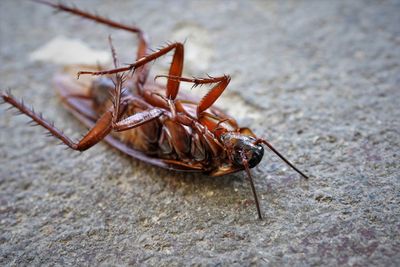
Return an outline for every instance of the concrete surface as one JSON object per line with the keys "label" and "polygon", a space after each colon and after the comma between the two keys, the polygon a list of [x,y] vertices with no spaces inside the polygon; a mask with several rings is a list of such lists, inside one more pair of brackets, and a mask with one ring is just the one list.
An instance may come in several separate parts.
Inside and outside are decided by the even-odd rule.
{"label": "concrete surface", "polygon": [[[249,186],[241,173],[220,178],[166,171],[129,158],[102,143],[83,153],[66,150],[53,139],[45,137],[41,128],[26,126],[27,118],[15,116],[2,104],[0,114],[0,265],[18,266],[31,265],[103,265],[134,265],[287,266],[400,266],[400,260],[400,194],[399,154],[400,42],[400,1],[174,1],[95,1],[77,1],[77,6],[141,26],[151,36],[154,49],[168,41],[187,39],[186,75],[232,74],[232,83],[218,104],[236,116],[241,124],[253,128],[258,135],[266,137],[300,168],[311,174],[311,181],[304,181],[272,154],[267,153],[261,164],[253,170],[265,220],[258,222]],[[111,32],[119,52],[127,63],[135,51],[136,44],[133,37],[63,14],[53,15],[48,7],[24,1],[6,1],[0,3],[1,46],[0,85],[2,90],[11,88],[16,96],[23,98],[73,137],[78,137],[86,130],[61,107],[52,87],[50,78],[61,67],[50,63],[32,62],[28,60],[30,54],[57,36],[77,38],[97,49],[108,49],[107,38]],[[166,63],[162,60],[154,65],[165,71]]]}

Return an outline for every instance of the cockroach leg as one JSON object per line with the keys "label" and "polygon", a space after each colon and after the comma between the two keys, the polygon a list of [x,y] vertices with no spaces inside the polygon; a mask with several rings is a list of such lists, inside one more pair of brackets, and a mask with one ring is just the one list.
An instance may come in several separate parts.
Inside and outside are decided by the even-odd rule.
{"label": "cockroach leg", "polygon": [[[57,10],[63,11],[101,24],[108,26],[113,28],[122,30],[137,34],[139,39],[139,43],[137,52],[136,59],[137,60],[147,55],[149,51],[148,46],[148,38],[146,34],[138,27],[125,25],[111,20],[100,16],[83,11],[77,8],[68,6],[61,3],[52,3],[48,1],[44,0],[32,0],[40,3],[45,4],[52,7]],[[136,68],[137,82],[138,84],[143,85],[145,82],[149,72],[149,68],[144,66]],[[138,87],[141,88],[141,86]]]}
{"label": "cockroach leg", "polygon": [[113,44],[111,35],[109,35],[108,39],[111,52],[113,60],[114,67],[117,68],[119,64],[118,61],[116,52],[115,48]]}
{"label": "cockroach leg", "polygon": [[76,15],[89,20],[117,29],[123,30],[137,34],[139,39],[139,48],[137,54],[137,58],[140,58],[144,56],[148,53],[148,39],[145,33],[138,27],[125,25],[100,16],[83,11],[77,8],[68,6],[61,3],[52,3],[48,1],[44,0],[33,0],[33,1],[47,5],[52,7],[57,10],[63,11],[71,14]]}
{"label": "cockroach leg", "polygon": [[122,92],[123,80],[124,79],[120,74],[116,74],[115,89],[113,95],[113,118],[112,122],[113,124],[117,123],[117,122],[122,114],[121,113],[121,96]]}
{"label": "cockroach leg", "polygon": [[212,104],[216,101],[226,88],[231,80],[230,76],[226,75],[218,77],[198,78],[189,78],[170,75],[159,75],[155,78],[162,77],[168,78],[168,81],[172,81],[171,80],[179,82],[179,81],[186,82],[194,83],[195,86],[202,84],[206,84],[217,83],[201,100],[198,105],[197,110],[197,116],[199,117],[200,114],[207,109],[212,106]]}
{"label": "cockroach leg", "polygon": [[[184,59],[184,47],[181,43],[177,43],[173,57],[173,58],[169,71],[169,75],[174,76],[180,76],[182,75]],[[166,90],[166,97],[170,99],[175,100],[179,90],[179,86],[180,84],[179,80],[175,81],[176,80],[169,80],[167,81]]]}
{"label": "cockroach leg", "polygon": [[306,179],[309,179],[309,177],[302,172],[297,168],[290,162],[279,152],[267,141],[263,139],[257,139],[255,143],[256,144],[260,144],[260,143],[264,144],[277,155],[287,164],[297,172],[303,177]]}
{"label": "cockroach leg", "polygon": [[[211,107],[214,102],[216,101],[226,88],[228,85],[230,81],[230,76],[224,75],[224,76],[216,78],[210,78],[209,81],[211,82],[218,79],[219,81],[200,101],[197,108],[197,116],[198,116],[204,111]],[[204,79],[207,80],[209,79]]]}
{"label": "cockroach leg", "polygon": [[118,122],[113,125],[113,130],[117,131],[118,132],[128,130],[137,127],[155,119],[159,117],[164,114],[163,110],[158,108],[154,108],[154,109],[147,110],[142,112],[135,113],[134,115],[130,116],[125,119]]}
{"label": "cockroach leg", "polygon": [[46,129],[54,136],[60,140],[69,147],[74,150],[83,151],[91,147],[99,142],[113,130],[118,131],[123,131],[137,127],[156,118],[157,118],[163,114],[163,110],[157,109],[148,110],[137,113],[113,124],[112,122],[114,114],[113,109],[106,112],[98,119],[96,123],[79,142],[73,142],[70,138],[48,121],[28,107],[21,101],[17,101],[10,93],[0,93],[3,100],[16,108],[21,112]]}
{"label": "cockroach leg", "polygon": [[[183,67],[183,55],[184,49],[182,43],[177,42],[169,45],[153,53],[146,56],[140,58],[135,62],[125,67],[116,68],[108,70],[100,71],[82,71],[78,72],[77,76],[89,74],[92,75],[107,75],[130,71],[135,71],[139,68],[152,61],[164,55],[170,51],[174,49],[175,50],[169,72],[170,75],[175,76],[181,75]],[[179,89],[179,81],[172,81],[167,83],[166,94],[167,98],[171,99],[175,99]]]}
{"label": "cockroach leg", "polygon": [[10,104],[16,108],[22,113],[30,117],[34,121],[40,125],[45,128],[54,136],[60,140],[65,144],[72,149],[82,151],[87,149],[95,144],[105,137],[111,130],[111,122],[112,114],[111,112],[107,112],[103,114],[93,127],[78,143],[73,142],[72,140],[61,131],[54,126],[53,124],[46,120],[40,115],[36,113],[31,109],[25,106],[22,101],[17,101],[11,94],[7,93],[2,93],[1,95],[4,101]]}
{"label": "cockroach leg", "polygon": [[220,130],[224,130],[226,128],[220,127],[220,123],[221,124],[225,122],[231,120],[228,118],[225,119],[223,119],[219,121],[218,122],[214,128],[211,132],[212,132],[214,135],[216,131]]}
{"label": "cockroach leg", "polygon": [[[112,129],[117,132],[125,131],[139,126],[144,124],[157,118],[164,114],[163,110],[158,108],[154,108],[140,112],[134,114],[120,121],[120,116],[122,115],[120,111],[121,107],[124,108],[124,105],[121,105],[121,97],[124,78],[122,75],[117,73],[115,74],[116,78],[115,85],[113,104],[112,123]],[[109,37],[109,42],[114,63],[114,67],[118,67],[116,52],[112,43],[111,37]]]}
{"label": "cockroach leg", "polygon": [[82,99],[91,100],[92,98],[93,97],[89,95],[77,94],[76,93],[74,94],[70,93],[72,94],[67,94],[62,97],[69,98],[73,98]]}
{"label": "cockroach leg", "polygon": [[170,75],[156,75],[154,79],[155,80],[157,80],[159,78],[166,78],[169,80],[179,81],[184,82],[186,82],[193,83],[195,87],[196,86],[203,84],[205,84],[216,83],[227,79],[229,77],[227,76],[213,77],[201,78],[197,78],[195,77],[191,78],[178,76]]}

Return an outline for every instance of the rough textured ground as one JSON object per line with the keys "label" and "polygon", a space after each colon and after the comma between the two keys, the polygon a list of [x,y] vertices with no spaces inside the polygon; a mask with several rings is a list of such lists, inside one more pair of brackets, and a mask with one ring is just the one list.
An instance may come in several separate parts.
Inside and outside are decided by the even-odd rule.
{"label": "rough textured ground", "polygon": [[[377,266],[400,266],[400,260],[400,180],[399,162],[400,98],[400,1],[286,1],[277,3],[262,1],[179,1],[169,4],[165,1],[100,1],[93,7],[87,0],[76,5],[125,21],[138,24],[150,34],[154,49],[166,41],[187,40],[186,75],[232,74],[232,83],[218,104],[237,117],[241,124],[251,127],[261,136],[265,136],[300,167],[312,175],[310,181],[304,181],[272,154],[267,153],[262,163],[253,170],[265,220],[257,220],[250,189],[242,173],[216,179],[200,175],[177,173],[156,168],[127,157],[103,143],[81,154],[56,145],[54,140],[44,137],[42,128],[26,126],[27,118],[14,116],[2,105],[0,112],[0,265],[188,265],[192,264],[298,266],[318,265]],[[24,1],[5,1],[0,2],[0,78],[0,89],[12,88],[15,95],[22,96],[69,134],[77,138],[85,130],[74,118],[61,108],[51,84],[51,77],[61,67],[50,63],[31,62],[27,59],[32,52],[59,35],[79,39],[98,49],[107,49],[107,35],[112,33],[121,56],[133,56],[136,44],[131,36],[61,14],[54,16],[49,8]],[[160,61],[156,66],[165,72],[166,62]]]}

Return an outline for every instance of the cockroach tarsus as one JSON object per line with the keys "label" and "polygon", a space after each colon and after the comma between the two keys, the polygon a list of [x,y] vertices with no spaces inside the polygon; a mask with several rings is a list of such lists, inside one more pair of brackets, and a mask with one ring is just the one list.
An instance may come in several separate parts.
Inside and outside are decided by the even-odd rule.
{"label": "cockroach tarsus", "polygon": [[[267,141],[256,136],[250,129],[239,127],[235,120],[217,108],[212,106],[227,87],[231,76],[225,75],[219,77],[193,78],[182,77],[184,50],[183,44],[178,42],[171,43],[156,51],[150,51],[147,38],[144,32],[139,28],[122,24],[60,3],[56,4],[42,0],[35,1],[48,5],[59,11],[63,11],[113,28],[135,33],[139,40],[137,53],[135,62],[120,68],[111,38],[109,38],[114,67],[107,70],[101,69],[97,71],[80,71],[77,75],[102,75],[92,81],[91,85],[85,87],[77,80],[66,74],[60,74],[55,77],[55,83],[64,105],[82,122],[91,129],[78,142],[74,141],[41,116],[13,97],[10,92],[1,93],[3,100],[31,118],[35,122],[48,130],[50,134],[57,138],[73,150],[83,151],[104,140],[114,147],[135,158],[160,167],[180,171],[201,172],[211,176],[220,176],[244,170],[250,183],[259,219],[262,219],[260,206],[250,169],[258,165],[264,155],[264,144],[304,178],[309,178],[285,158]],[[168,75],[157,75],[153,82],[148,79],[150,63],[173,50],[173,56]],[[179,92],[180,82],[192,83],[194,87],[203,84],[214,85],[199,102]],[[168,79],[165,87],[154,82],[158,78]]]}

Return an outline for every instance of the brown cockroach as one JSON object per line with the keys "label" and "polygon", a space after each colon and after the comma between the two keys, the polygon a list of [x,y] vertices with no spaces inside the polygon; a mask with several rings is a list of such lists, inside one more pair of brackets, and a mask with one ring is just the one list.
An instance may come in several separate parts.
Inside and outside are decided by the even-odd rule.
{"label": "brown cockroach", "polygon": [[[181,171],[200,172],[216,177],[244,170],[250,183],[259,218],[262,219],[260,206],[250,170],[260,162],[264,153],[264,144],[302,176],[308,178],[275,149],[269,142],[256,136],[250,129],[239,127],[235,120],[217,108],[212,106],[229,84],[231,78],[226,75],[220,77],[194,78],[182,77],[184,54],[184,47],[182,43],[172,43],[154,52],[149,49],[148,39],[143,31],[137,27],[125,25],[60,3],[56,4],[42,0],[35,0],[54,8],[107,26],[136,34],[139,40],[136,62],[123,67],[118,66],[117,57],[110,38],[110,45],[115,68],[109,70],[101,69],[97,71],[82,71],[77,74],[101,75],[101,77],[94,79],[90,85],[84,86],[70,75],[60,74],[55,77],[55,83],[64,105],[83,123],[91,129],[79,142],[74,142],[51,123],[16,99],[9,92],[1,94],[3,100],[31,118],[35,122],[48,130],[50,134],[57,138],[73,150],[83,151],[103,140],[119,150],[135,158],[162,168]],[[173,50],[173,56],[168,75],[157,75],[153,81],[148,81],[149,63],[166,54]],[[206,84],[215,84],[199,102],[178,92],[181,82],[191,83],[195,86]],[[167,78],[166,87],[155,83],[156,78]]]}

